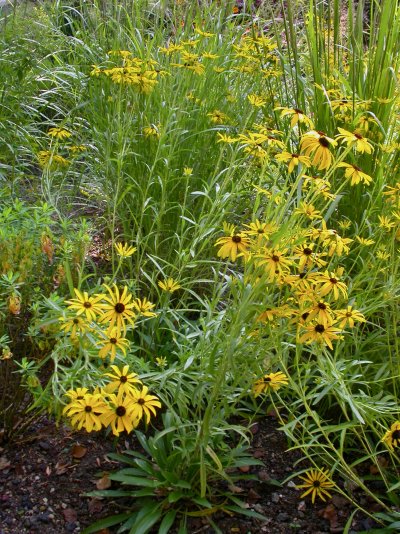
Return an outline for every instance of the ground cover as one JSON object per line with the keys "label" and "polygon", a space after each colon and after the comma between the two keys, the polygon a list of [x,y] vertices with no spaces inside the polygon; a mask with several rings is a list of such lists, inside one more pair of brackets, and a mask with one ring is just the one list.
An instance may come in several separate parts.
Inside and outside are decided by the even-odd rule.
{"label": "ground cover", "polygon": [[[398,164],[399,7],[397,3],[287,2],[270,10],[264,3],[143,3],[49,3],[14,9],[1,19],[0,185],[0,445],[3,449],[4,510],[12,528],[36,528],[45,518],[53,528],[92,532],[108,528],[138,533],[275,529],[304,531],[396,531],[398,519],[398,455],[400,424],[397,388],[399,372],[398,323],[400,218]],[[74,434],[101,454],[116,468],[88,499],[76,495],[77,480],[70,477],[61,484],[72,489],[71,519],[82,501],[86,515],[69,522],[59,507],[28,512],[11,491],[16,477],[41,484],[40,498],[54,503],[44,492],[59,475],[61,456],[37,475],[29,467],[25,446],[32,442],[39,465],[41,452],[50,446],[68,456],[66,443]],[[94,453],[70,467],[89,481],[84,490],[93,490]],[[49,423],[39,440],[29,438],[45,413]],[[88,501],[97,515],[114,515],[92,527]],[[276,492],[270,479],[274,455],[279,455]],[[16,523],[16,506],[24,522]]]}

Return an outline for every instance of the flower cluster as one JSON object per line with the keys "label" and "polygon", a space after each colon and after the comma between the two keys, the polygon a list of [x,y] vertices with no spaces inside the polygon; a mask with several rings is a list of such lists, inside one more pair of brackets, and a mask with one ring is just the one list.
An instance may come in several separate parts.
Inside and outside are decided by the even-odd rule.
{"label": "flower cluster", "polygon": [[113,434],[117,436],[124,431],[129,433],[138,426],[143,418],[148,425],[152,416],[156,416],[156,408],[161,408],[161,404],[157,397],[148,393],[148,388],[141,381],[135,373],[131,373],[127,364],[122,369],[115,365],[110,365],[111,371],[104,374],[108,381],[106,385],[91,392],[86,388],[78,388],[65,393],[70,400],[62,412],[70,419],[71,424],[79,430],[84,429],[88,432],[97,431],[104,427],[110,427]]}

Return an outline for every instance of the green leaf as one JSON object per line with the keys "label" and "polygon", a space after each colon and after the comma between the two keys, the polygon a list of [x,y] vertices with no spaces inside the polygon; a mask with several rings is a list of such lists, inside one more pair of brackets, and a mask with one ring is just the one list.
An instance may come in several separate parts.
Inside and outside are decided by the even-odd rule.
{"label": "green leaf", "polygon": [[158,504],[150,504],[146,505],[142,508],[138,514],[135,522],[130,531],[130,534],[146,534],[151,528],[160,518],[162,515],[161,504],[157,503]]}
{"label": "green leaf", "polygon": [[82,534],[90,534],[95,533],[102,529],[112,526],[116,525],[123,522],[131,516],[130,512],[126,513],[111,516],[106,518],[98,521],[88,527],[82,531]]}
{"label": "green leaf", "polygon": [[231,505],[229,505],[224,507],[226,509],[246,516],[259,519],[264,521],[268,518],[265,516],[254,511],[246,508],[242,508],[241,506]]}
{"label": "green leaf", "polygon": [[159,527],[159,529],[158,534],[167,534],[174,523],[177,512],[176,510],[170,510],[164,517]]}
{"label": "green leaf", "polygon": [[123,473],[118,472],[109,477],[112,480],[122,482],[122,483],[137,486],[148,487],[155,488],[159,486],[159,481],[152,480],[142,477],[131,476]]}
{"label": "green leaf", "polygon": [[186,498],[187,496],[186,494],[180,491],[174,491],[168,494],[168,502],[171,503],[177,502],[179,500],[183,498]]}

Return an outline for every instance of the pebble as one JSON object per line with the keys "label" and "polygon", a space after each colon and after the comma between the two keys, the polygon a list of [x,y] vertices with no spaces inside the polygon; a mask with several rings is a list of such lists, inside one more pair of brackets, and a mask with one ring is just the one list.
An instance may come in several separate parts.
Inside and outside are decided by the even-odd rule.
{"label": "pebble", "polygon": [[288,513],[285,512],[281,512],[277,514],[276,519],[277,521],[282,522],[287,522],[290,517]]}
{"label": "pebble", "polygon": [[273,493],[271,497],[272,502],[275,503],[279,503],[280,499],[280,495],[277,493]]}

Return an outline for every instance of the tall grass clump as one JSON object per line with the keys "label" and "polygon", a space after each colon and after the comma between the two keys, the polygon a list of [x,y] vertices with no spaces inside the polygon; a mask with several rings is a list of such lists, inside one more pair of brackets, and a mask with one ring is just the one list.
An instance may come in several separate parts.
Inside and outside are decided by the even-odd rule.
{"label": "tall grass clump", "polygon": [[[217,3],[204,4],[159,2],[47,4],[3,22],[0,80],[4,82],[0,111],[3,120],[0,171],[9,210],[1,215],[10,225],[4,233],[0,279],[2,370],[13,355],[20,379],[14,388],[32,396],[31,410],[48,410],[77,428],[115,434],[134,432],[144,451],[113,455],[128,466],[110,476],[122,486],[101,494],[130,499],[129,510],[86,531],[121,523],[121,531],[148,532],[156,524],[162,533],[178,523],[184,533],[191,515],[204,515],[215,528],[213,513],[224,510],[254,515],[230,489],[239,476],[236,468],[254,462],[247,452],[250,422],[274,408],[290,446],[299,449],[328,488],[343,494],[360,510],[365,494],[378,504],[381,522],[391,521],[397,501],[396,463],[399,440],[398,252],[400,236],[398,161],[398,102],[399,10],[396,2],[313,2],[283,2],[278,14],[252,3],[221,8]],[[24,270],[14,248],[4,244],[8,235],[26,240],[35,271]],[[29,351],[12,338],[22,301],[27,309],[17,334],[32,343]]]}

